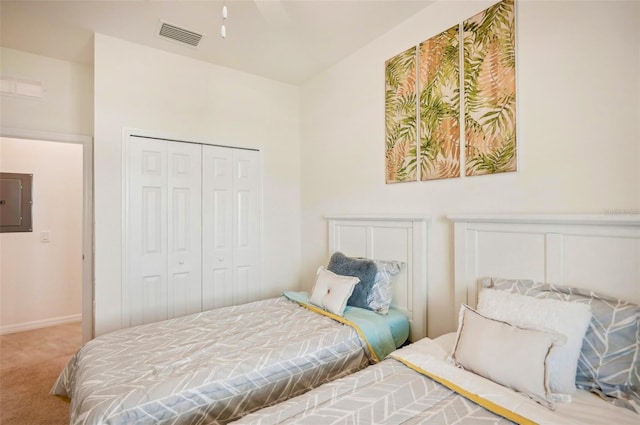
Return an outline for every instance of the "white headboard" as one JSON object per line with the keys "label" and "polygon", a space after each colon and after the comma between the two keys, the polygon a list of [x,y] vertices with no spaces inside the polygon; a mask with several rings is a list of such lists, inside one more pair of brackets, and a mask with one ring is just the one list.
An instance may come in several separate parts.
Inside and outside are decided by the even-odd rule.
{"label": "white headboard", "polygon": [[329,228],[329,253],[339,251],[348,256],[356,256],[380,260],[397,260],[406,263],[401,272],[393,281],[394,292],[393,305],[408,315],[411,326],[410,340],[415,341],[427,335],[427,291],[428,225],[431,218],[424,216],[380,216],[332,215],[327,217]]}
{"label": "white headboard", "polygon": [[463,302],[475,307],[478,293],[477,280],[488,276],[518,279],[528,279],[588,289],[640,304],[640,214],[624,215],[453,215],[448,217],[454,224],[455,264],[455,315]]}

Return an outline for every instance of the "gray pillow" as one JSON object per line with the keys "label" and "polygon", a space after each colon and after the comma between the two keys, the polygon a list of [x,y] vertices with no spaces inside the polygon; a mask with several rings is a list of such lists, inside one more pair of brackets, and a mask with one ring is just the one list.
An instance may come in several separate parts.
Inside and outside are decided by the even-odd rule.
{"label": "gray pillow", "polygon": [[640,335],[640,306],[629,302],[615,299],[583,289],[525,280],[512,280],[494,278],[482,282],[486,286],[539,298],[549,298],[590,304],[592,312],[592,318],[583,341],[576,376],[576,385],[580,388],[586,389],[599,394],[614,404],[640,412]]}
{"label": "gray pillow", "polygon": [[355,287],[352,294],[348,300],[346,305],[354,306],[362,308],[369,309],[368,298],[374,285],[377,271],[377,267],[374,261],[362,258],[348,257],[340,252],[335,252],[331,257],[327,269],[336,274],[346,276],[356,276],[360,281]]}

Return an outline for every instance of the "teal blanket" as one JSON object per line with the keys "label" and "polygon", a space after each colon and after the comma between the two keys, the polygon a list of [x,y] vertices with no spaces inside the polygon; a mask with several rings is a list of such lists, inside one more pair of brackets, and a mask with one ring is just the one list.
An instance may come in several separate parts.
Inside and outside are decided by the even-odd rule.
{"label": "teal blanket", "polygon": [[[357,331],[367,346],[372,356],[376,362],[383,360],[386,356],[397,348],[398,341],[404,342],[408,336],[409,330],[409,325],[408,320],[405,315],[404,320],[397,321],[399,312],[395,311],[388,316],[382,315],[372,311],[356,307],[347,306],[342,317],[326,311],[308,302],[309,295],[305,292],[286,291],[282,294],[291,300],[319,313],[327,316],[352,327]],[[394,337],[391,331],[390,321],[393,321],[393,328],[402,335]],[[406,326],[401,324],[405,322]],[[401,325],[397,325],[400,321]]]}

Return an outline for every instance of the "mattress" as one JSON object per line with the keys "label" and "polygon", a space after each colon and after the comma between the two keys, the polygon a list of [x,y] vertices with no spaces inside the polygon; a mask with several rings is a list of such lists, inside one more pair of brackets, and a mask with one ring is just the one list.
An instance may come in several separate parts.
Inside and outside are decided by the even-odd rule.
{"label": "mattress", "polygon": [[227,423],[261,407],[272,405],[324,383],[360,370],[373,360],[367,344],[356,329],[310,310],[284,297],[203,312],[193,315],[116,331],[90,341],[75,354],[60,375],[51,392],[71,399],[70,424],[164,424]]}

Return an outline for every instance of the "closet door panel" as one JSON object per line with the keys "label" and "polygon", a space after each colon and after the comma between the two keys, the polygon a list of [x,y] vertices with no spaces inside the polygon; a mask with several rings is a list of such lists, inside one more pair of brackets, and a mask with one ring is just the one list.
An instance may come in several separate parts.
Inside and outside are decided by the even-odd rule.
{"label": "closet door panel", "polygon": [[167,212],[166,208],[167,196],[167,144],[131,136],[129,148],[128,218],[127,241],[129,255],[127,259],[128,279],[124,283],[123,291],[128,305],[125,307],[129,313],[129,325],[137,325],[167,318],[167,283],[168,279],[166,267],[167,259]]}
{"label": "closet door panel", "polygon": [[201,284],[202,262],[201,184],[202,178],[201,155],[201,146],[196,144],[173,142],[168,142],[168,161],[169,167],[168,190],[169,195],[168,202],[168,271],[169,277],[168,292],[171,296],[169,303],[169,317],[181,316],[201,311]]}
{"label": "closet door panel", "polygon": [[253,296],[254,291],[252,287],[255,282],[253,277],[253,268],[250,266],[241,266],[235,268],[235,275],[236,279],[235,288],[236,293],[235,300],[235,304],[242,304],[257,300],[257,298]]}
{"label": "closet door panel", "polygon": [[171,276],[170,286],[171,290],[171,298],[170,309],[172,317],[179,317],[198,312],[200,311],[200,287],[199,283],[193,281],[193,276],[189,273],[174,272]]}
{"label": "closet door panel", "polygon": [[261,298],[261,286],[260,239],[261,225],[260,182],[258,152],[249,150],[233,150],[234,165],[233,193],[235,206],[233,220],[234,230],[234,247],[233,254],[234,280],[237,286],[237,292],[236,303],[253,301]]}
{"label": "closet door panel", "polygon": [[202,197],[203,273],[202,302],[203,310],[207,310],[234,304],[233,275],[232,271],[233,259],[233,224],[232,220],[233,202],[232,184],[233,180],[233,149],[214,146],[203,146],[203,180]]}
{"label": "closet door panel", "polygon": [[148,323],[164,320],[168,318],[167,309],[168,298],[166,280],[159,276],[150,276],[143,277],[141,288],[141,297],[140,305],[142,308],[139,312],[139,316],[132,325]]}

